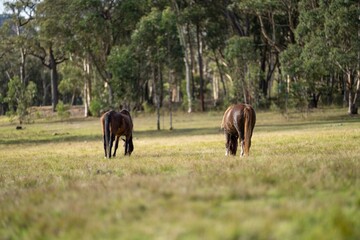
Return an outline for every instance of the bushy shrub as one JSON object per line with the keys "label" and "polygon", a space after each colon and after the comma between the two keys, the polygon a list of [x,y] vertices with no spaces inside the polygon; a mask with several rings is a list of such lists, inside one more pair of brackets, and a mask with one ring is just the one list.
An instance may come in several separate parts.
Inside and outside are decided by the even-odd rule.
{"label": "bushy shrub", "polygon": [[19,120],[20,124],[25,121],[28,120],[28,110],[27,112],[28,107],[30,107],[35,96],[37,91],[35,83],[34,83],[30,81],[26,87],[24,83],[20,82],[22,81],[17,77],[16,77],[12,79],[11,79],[8,85],[9,90],[8,88],[7,96],[5,100],[9,105],[10,111],[10,115],[17,116]]}
{"label": "bushy shrub", "polygon": [[105,108],[105,103],[99,99],[95,98],[97,99],[93,99],[90,104],[90,111],[93,116],[99,117],[101,113]]}
{"label": "bushy shrub", "polygon": [[57,114],[59,118],[63,120],[64,119],[66,119],[70,117],[70,107],[69,105],[65,105],[62,101],[59,101],[56,107]]}

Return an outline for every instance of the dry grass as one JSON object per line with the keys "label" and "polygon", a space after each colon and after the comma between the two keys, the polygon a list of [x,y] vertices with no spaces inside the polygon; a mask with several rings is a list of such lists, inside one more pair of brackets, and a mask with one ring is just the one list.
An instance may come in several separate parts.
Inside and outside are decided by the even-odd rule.
{"label": "dry grass", "polygon": [[[135,149],[131,157],[123,157],[120,150],[118,158],[109,160],[104,159],[98,119],[72,119],[66,122],[40,121],[25,126],[24,130],[16,131],[14,126],[0,118],[0,239],[360,239],[360,165],[359,161],[360,119],[343,115],[344,110],[329,109],[310,113],[306,117],[293,114],[288,120],[275,113],[259,113],[250,158],[224,157],[224,140],[219,128],[222,113],[190,114],[176,113],[174,117],[174,131],[163,130],[159,132],[155,130],[155,116],[134,116],[135,132]],[[162,119],[162,125],[167,128],[168,116]]]}

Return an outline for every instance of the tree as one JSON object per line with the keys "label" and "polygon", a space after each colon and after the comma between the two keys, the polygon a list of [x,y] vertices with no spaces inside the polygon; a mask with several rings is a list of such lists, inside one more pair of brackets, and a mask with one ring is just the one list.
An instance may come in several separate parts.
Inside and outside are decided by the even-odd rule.
{"label": "tree", "polygon": [[357,112],[357,108],[356,104],[359,88],[357,72],[359,68],[358,58],[360,50],[360,46],[358,34],[358,5],[356,1],[340,1],[336,0],[324,2],[318,1],[307,1],[305,0],[300,3],[300,8],[299,23],[296,29],[296,43],[289,47],[282,55],[282,65],[284,69],[294,80],[298,79],[311,95],[311,105],[316,106],[320,94],[328,92],[332,88],[334,76],[338,76],[337,81],[341,84],[344,78],[346,87],[348,106],[348,113],[352,114]]}
{"label": "tree", "polygon": [[104,1],[97,0],[95,1],[78,0],[69,2],[69,11],[73,14],[68,16],[68,20],[71,24],[73,35],[77,37],[77,46],[81,46],[85,54],[88,58],[102,80],[106,83],[109,90],[109,101],[110,105],[113,104],[113,92],[111,84],[111,80],[112,74],[109,70],[108,65],[108,59],[113,47],[120,43],[121,40],[124,43],[130,39],[131,31],[135,28],[135,24],[141,16],[143,11],[142,9],[146,7],[145,0],[139,1],[129,1],[131,0],[119,1],[108,0]]}
{"label": "tree", "polygon": [[[187,35],[188,34],[186,23],[182,23],[178,21],[177,23],[177,27],[180,43],[182,47],[184,55],[183,60],[184,60],[185,68],[186,89],[188,105],[188,113],[192,113],[192,96],[190,87],[191,83],[192,76],[191,67],[191,56],[190,52],[191,48],[189,42],[188,40],[187,42]],[[180,13],[180,8],[176,0],[172,0],[172,6],[175,13],[179,21],[181,12]]]}
{"label": "tree", "polygon": [[330,60],[345,74],[345,78],[348,96],[348,114],[357,114],[358,110],[357,103],[358,94],[360,90],[360,64],[359,58],[360,54],[359,15],[359,8],[360,10],[359,2],[354,0],[345,1],[337,0],[332,0],[328,6],[325,2],[323,6],[326,8],[324,27],[324,36],[327,40],[327,43],[330,49]]}
{"label": "tree", "polygon": [[80,95],[83,85],[83,81],[84,77],[83,75],[83,71],[76,66],[74,66],[73,62],[69,61],[64,64],[60,70],[60,72],[62,76],[62,80],[59,85],[59,92],[64,96],[68,94],[72,95],[71,96],[71,99],[70,104],[73,105],[75,104],[75,100],[78,95]]}
{"label": "tree", "polygon": [[[250,76],[251,70],[250,71],[251,66],[258,57],[256,53],[252,39],[248,37],[241,37],[235,36],[229,40],[225,51],[225,55],[230,67],[234,88],[234,100],[238,101],[242,99],[244,103],[250,104],[254,98],[253,94],[251,92],[251,80],[252,80]],[[242,91],[242,98],[240,92],[240,88]]]}
{"label": "tree", "polygon": [[14,34],[9,35],[9,40],[7,44],[10,44],[14,49],[18,49],[20,54],[19,73],[19,77],[21,82],[25,84],[27,83],[26,66],[26,59],[29,54],[29,48],[28,43],[33,34],[30,28],[26,28],[31,24],[29,24],[34,18],[35,7],[37,0],[19,0],[14,2],[5,2],[5,7],[10,10],[10,21],[7,22],[9,28],[13,30]]}
{"label": "tree", "polygon": [[66,39],[70,36],[65,36],[63,33],[63,26],[60,24],[58,24],[59,16],[61,5],[53,5],[51,0],[41,2],[37,7],[36,18],[36,27],[39,28],[37,32],[37,38],[33,40],[32,46],[32,50],[31,54],[36,57],[39,58],[43,65],[50,70],[51,82],[52,109],[55,113],[59,99],[58,86],[59,82],[58,65],[62,63],[67,60],[66,53],[65,45]]}
{"label": "tree", "polygon": [[25,119],[27,114],[28,114],[27,109],[31,106],[33,98],[35,97],[36,93],[36,86],[33,82],[29,82],[29,83],[26,87],[24,83],[20,82],[22,81],[17,77],[11,79],[8,86],[8,91],[6,101],[9,105],[10,111],[14,113],[15,112],[19,119],[19,123],[22,124]]}

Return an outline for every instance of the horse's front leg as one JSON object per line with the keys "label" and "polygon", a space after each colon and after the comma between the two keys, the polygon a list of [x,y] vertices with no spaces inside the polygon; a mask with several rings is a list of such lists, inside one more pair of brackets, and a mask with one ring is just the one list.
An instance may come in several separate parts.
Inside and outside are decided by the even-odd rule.
{"label": "horse's front leg", "polygon": [[113,157],[117,156],[116,155],[116,152],[118,148],[118,145],[120,136],[117,136],[116,139],[114,150]]}
{"label": "horse's front leg", "polygon": [[130,135],[131,136],[126,136],[126,139],[124,144],[125,150],[125,155],[127,155],[131,156],[131,154],[134,149],[134,148],[132,140],[132,136]]}

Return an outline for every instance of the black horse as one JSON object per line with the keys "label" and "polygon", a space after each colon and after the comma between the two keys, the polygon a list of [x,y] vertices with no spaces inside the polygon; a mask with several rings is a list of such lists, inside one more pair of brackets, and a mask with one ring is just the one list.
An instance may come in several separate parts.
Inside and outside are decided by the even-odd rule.
{"label": "black horse", "polygon": [[125,136],[125,145],[124,143],[125,150],[125,154],[130,156],[133,151],[134,147],[132,139],[133,125],[132,119],[129,111],[124,109],[119,112],[116,112],[112,110],[107,112],[103,114],[100,120],[102,125],[104,146],[105,156],[107,158],[111,158],[111,151],[113,143],[116,136],[116,139],[113,156],[115,158],[120,136]]}

